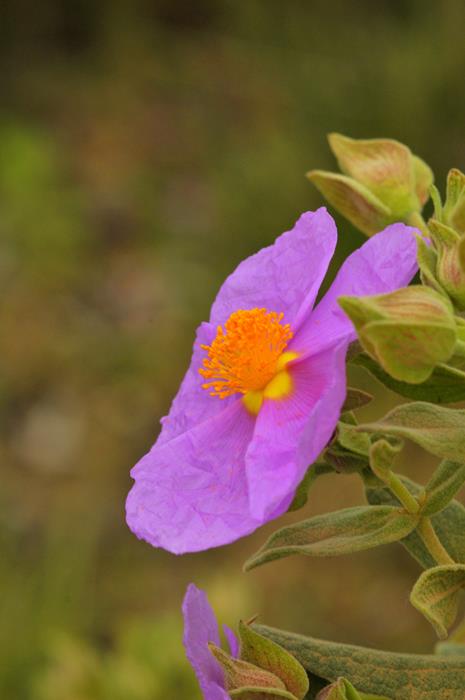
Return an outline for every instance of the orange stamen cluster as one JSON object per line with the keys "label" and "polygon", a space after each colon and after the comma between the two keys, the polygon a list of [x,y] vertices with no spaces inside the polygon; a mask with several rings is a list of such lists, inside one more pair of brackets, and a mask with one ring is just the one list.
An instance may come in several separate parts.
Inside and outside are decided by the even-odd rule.
{"label": "orange stamen cluster", "polygon": [[238,393],[245,394],[250,391],[258,391],[264,388],[276,374],[280,357],[293,335],[289,324],[282,324],[283,313],[269,312],[263,307],[249,310],[239,310],[231,314],[224,327],[218,326],[217,334],[211,345],[200,346],[209,353],[198,372],[208,381],[201,386],[210,391],[211,395],[223,398]]}

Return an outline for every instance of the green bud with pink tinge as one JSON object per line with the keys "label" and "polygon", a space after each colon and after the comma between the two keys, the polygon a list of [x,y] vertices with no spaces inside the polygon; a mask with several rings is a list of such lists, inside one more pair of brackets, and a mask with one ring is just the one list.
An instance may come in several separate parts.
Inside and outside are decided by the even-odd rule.
{"label": "green bud with pink tinge", "polygon": [[390,139],[354,139],[335,133],[328,135],[329,144],[338,162],[341,173],[335,173],[319,170],[310,171],[307,176],[329,202],[333,206],[354,225],[369,236],[377,232],[392,223],[401,221],[418,226],[423,223],[420,214],[428,198],[433,179],[432,171],[425,162],[413,154],[408,147],[397,141]]}
{"label": "green bud with pink tinge", "polygon": [[433,289],[425,286],[415,285],[388,294],[365,297],[339,297],[338,303],[353,322],[364,350],[376,360],[388,374],[398,380],[414,384],[418,384],[428,379],[437,364],[446,362],[454,352],[457,340],[457,331],[452,305],[446,297]]}

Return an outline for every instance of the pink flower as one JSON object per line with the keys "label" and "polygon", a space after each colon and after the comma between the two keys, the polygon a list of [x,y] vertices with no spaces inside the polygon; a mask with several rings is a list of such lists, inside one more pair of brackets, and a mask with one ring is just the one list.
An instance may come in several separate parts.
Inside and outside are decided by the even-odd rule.
{"label": "pink flower", "polygon": [[[225,682],[223,670],[212,654],[208,646],[210,642],[220,647],[219,631],[214,613],[204,592],[197,588],[194,584],[190,584],[185,595],[182,608],[184,619],[184,644],[187,656],[195,672],[205,700],[231,700],[225,689]],[[229,645],[231,656],[237,658],[239,651],[239,642],[233,631],[224,625],[223,629]]]}
{"label": "pink flower", "polygon": [[415,230],[400,223],[387,227],[347,258],[329,290],[314,310],[315,300],[338,239],[335,224],[325,208],[303,214],[292,230],[280,236],[275,243],[242,262],[224,283],[212,307],[210,321],[199,326],[190,366],[154,446],[131,471],[135,482],[127,500],[127,522],[133,532],[153,545],[177,553],[202,550],[232,542],[286,511],[305,472],[327,444],[335,428],[346,393],[345,358],[348,345],[356,336],[353,326],[336,302],[340,295],[370,295],[389,292],[409,283],[417,270]]}

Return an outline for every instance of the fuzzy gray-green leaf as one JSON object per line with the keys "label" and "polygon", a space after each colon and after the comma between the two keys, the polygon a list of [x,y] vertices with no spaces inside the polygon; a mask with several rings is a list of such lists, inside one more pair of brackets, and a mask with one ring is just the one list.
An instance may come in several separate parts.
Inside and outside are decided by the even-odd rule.
{"label": "fuzzy gray-green leaf", "polygon": [[398,406],[379,420],[372,423],[358,426],[360,432],[384,433],[411,440],[438,457],[465,462],[465,410],[448,408],[424,402],[414,402]]}
{"label": "fuzzy gray-green leaf", "polygon": [[456,462],[449,460],[443,460],[436,470],[425,488],[425,503],[422,509],[422,514],[429,516],[439,512],[444,509],[462,487],[465,482],[465,463]]}
{"label": "fuzzy gray-green leaf", "polygon": [[341,555],[360,551],[400,540],[410,533],[416,526],[417,518],[399,508],[391,506],[361,506],[321,515],[281,529],[272,535],[259,551],[245,563],[245,571],[271,561],[296,554],[325,557]]}
{"label": "fuzzy gray-green leaf", "polygon": [[268,636],[296,656],[306,670],[330,681],[334,681],[341,676],[347,678],[360,692],[387,696],[393,700],[464,700],[465,690],[465,657],[457,655],[453,656],[401,654],[376,650],[345,644],[334,643],[262,626],[255,627],[263,636]]}
{"label": "fuzzy gray-green leaf", "polygon": [[[445,509],[431,517],[432,524],[441,542],[453,559],[458,562],[465,563],[465,507],[453,499]],[[424,568],[434,567],[436,563],[426,548],[417,532],[414,530],[404,538],[400,542],[419,563]],[[374,484],[368,472],[366,480],[366,496],[369,503],[376,505],[388,505],[400,504],[396,498],[389,489],[379,483]],[[417,496],[423,491],[422,487],[406,477],[402,477],[403,482],[413,495]]]}
{"label": "fuzzy gray-green leaf", "polygon": [[458,610],[459,594],[465,586],[465,564],[449,564],[435,567],[423,572],[417,581],[410,595],[411,602],[431,623],[440,639],[446,639],[450,626],[454,623]]}

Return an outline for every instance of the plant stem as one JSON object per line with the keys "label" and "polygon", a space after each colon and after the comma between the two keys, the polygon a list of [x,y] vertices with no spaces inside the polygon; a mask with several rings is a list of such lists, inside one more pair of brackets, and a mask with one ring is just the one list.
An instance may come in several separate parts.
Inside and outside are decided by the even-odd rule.
{"label": "plant stem", "polygon": [[419,212],[412,212],[409,216],[406,223],[419,229],[424,236],[429,238],[430,234],[426,223],[423,218]]}
{"label": "plant stem", "polygon": [[419,510],[420,507],[418,502],[414,496],[410,492],[401,480],[395,473],[391,472],[389,476],[388,486],[409,513],[416,514]]}
{"label": "plant stem", "polygon": [[432,525],[430,518],[426,517],[422,517],[417,527],[417,531],[426,547],[433,558],[439,565],[453,564],[455,563],[440,541]]}

